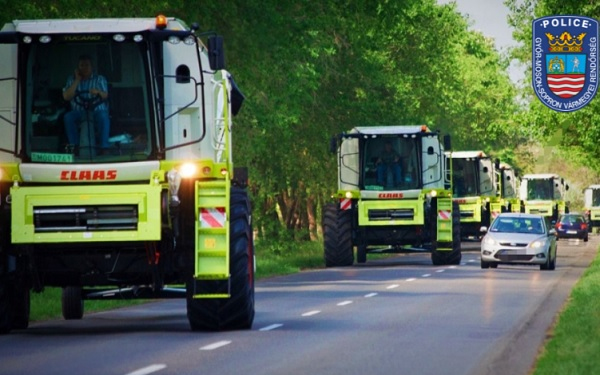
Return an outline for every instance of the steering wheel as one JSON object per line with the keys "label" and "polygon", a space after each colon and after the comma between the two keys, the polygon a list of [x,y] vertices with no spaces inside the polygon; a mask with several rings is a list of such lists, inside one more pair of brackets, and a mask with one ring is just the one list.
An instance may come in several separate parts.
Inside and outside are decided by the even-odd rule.
{"label": "steering wheel", "polygon": [[76,104],[82,107],[86,110],[91,111],[93,110],[105,100],[98,94],[94,96],[88,92],[84,91],[76,91],[75,95],[73,99]]}

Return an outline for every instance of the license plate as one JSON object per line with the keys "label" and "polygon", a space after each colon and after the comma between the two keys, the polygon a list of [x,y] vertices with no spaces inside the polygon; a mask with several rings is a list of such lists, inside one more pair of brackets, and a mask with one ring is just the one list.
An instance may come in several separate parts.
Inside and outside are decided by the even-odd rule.
{"label": "license plate", "polygon": [[502,253],[504,255],[526,255],[527,253],[527,251],[523,249],[519,249],[521,250],[503,250]]}
{"label": "license plate", "polygon": [[577,234],[577,231],[573,230],[569,230],[565,233],[570,234]]}

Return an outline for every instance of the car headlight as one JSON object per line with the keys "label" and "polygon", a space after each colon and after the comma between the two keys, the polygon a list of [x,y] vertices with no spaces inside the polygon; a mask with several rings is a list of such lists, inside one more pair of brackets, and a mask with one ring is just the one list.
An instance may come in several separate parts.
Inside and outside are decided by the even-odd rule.
{"label": "car headlight", "polygon": [[496,242],[493,238],[489,237],[485,236],[487,237],[484,237],[483,242],[484,244],[489,245],[495,245],[496,243]]}
{"label": "car headlight", "polygon": [[535,241],[530,244],[530,248],[532,248],[534,249],[543,247],[545,245],[545,241],[538,240],[536,241]]}

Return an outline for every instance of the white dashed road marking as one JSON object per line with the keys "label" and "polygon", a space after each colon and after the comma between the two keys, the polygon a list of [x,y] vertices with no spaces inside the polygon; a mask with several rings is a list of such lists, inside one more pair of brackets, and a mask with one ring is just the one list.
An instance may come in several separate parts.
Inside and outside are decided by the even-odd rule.
{"label": "white dashed road marking", "polygon": [[345,301],[338,303],[337,306],[343,306],[348,305],[354,302],[352,301]]}
{"label": "white dashed road marking", "polygon": [[422,277],[427,278],[425,277],[429,277],[432,275],[430,274],[423,274]]}
{"label": "white dashed road marking", "polygon": [[454,269],[458,267],[455,266],[454,266],[447,267],[450,269]]}
{"label": "white dashed road marking", "polygon": [[224,341],[215,342],[215,343],[202,347],[199,349],[202,350],[207,351],[216,349],[230,344],[231,342],[232,341],[228,341],[224,340]]}
{"label": "white dashed road marking", "polygon": [[368,298],[369,298],[373,297],[377,295],[377,293],[371,293],[367,294],[363,297]]}
{"label": "white dashed road marking", "polygon": [[435,271],[437,273],[441,273],[445,271],[444,269],[440,269]]}
{"label": "white dashed road marking", "polygon": [[167,367],[165,364],[154,364],[149,366],[133,371],[125,375],[146,375],[163,369]]}
{"label": "white dashed road marking", "polygon": [[321,312],[322,311],[316,310],[312,310],[314,311],[310,311],[302,314],[302,316],[306,316],[304,317],[315,315]]}
{"label": "white dashed road marking", "polygon": [[279,328],[283,326],[283,324],[274,324],[267,326],[260,329],[258,330],[261,331],[268,331],[273,330]]}
{"label": "white dashed road marking", "polygon": [[399,287],[399,285],[397,284],[391,284],[393,285],[389,285],[386,289],[393,289]]}
{"label": "white dashed road marking", "polygon": [[415,278],[410,278],[405,280],[408,282],[414,281],[417,279]]}

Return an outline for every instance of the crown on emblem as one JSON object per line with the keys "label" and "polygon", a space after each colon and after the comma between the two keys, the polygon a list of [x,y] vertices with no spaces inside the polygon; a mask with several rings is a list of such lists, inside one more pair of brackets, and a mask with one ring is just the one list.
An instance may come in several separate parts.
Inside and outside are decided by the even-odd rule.
{"label": "crown on emblem", "polygon": [[586,33],[582,33],[575,37],[572,36],[569,32],[565,31],[558,37],[555,36],[549,33],[544,34],[547,36],[550,47],[549,50],[551,52],[580,52],[584,49],[582,47],[584,36],[585,38]]}

